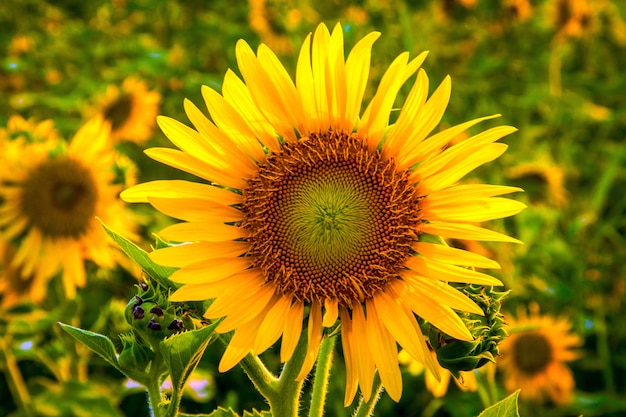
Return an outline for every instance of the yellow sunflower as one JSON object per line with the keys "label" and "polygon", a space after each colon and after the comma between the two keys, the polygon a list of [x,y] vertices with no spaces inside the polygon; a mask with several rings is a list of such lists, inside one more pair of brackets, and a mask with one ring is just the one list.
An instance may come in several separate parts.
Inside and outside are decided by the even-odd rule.
{"label": "yellow sunflower", "polygon": [[571,325],[567,319],[561,317],[557,318],[546,315],[540,315],[538,305],[532,304],[528,315],[523,311],[519,311],[516,319],[507,316],[510,336],[500,344],[500,356],[497,361],[498,367],[503,373],[505,388],[510,392],[521,389],[520,397],[540,402],[551,401],[557,404],[563,404],[570,401],[575,382],[571,371],[565,363],[577,358],[578,354],[573,349],[582,344],[582,339],[577,335],[571,332]]}
{"label": "yellow sunflower", "polygon": [[[220,94],[206,86],[201,90],[213,122],[207,119],[197,107],[186,100],[185,109],[195,129],[167,117],[157,118],[161,129],[179,149],[153,148],[145,152],[156,160],[204,178],[208,184],[180,181],[152,181],[123,191],[122,198],[130,202],[148,202],[163,213],[185,221],[163,229],[160,236],[173,242],[193,242],[154,251],[151,255],[155,262],[180,268],[170,279],[185,285],[170,296],[173,301],[215,299],[205,316],[211,319],[225,317],[216,330],[222,332],[236,331],[219,364],[220,372],[231,368],[250,352],[260,354],[282,337],[280,360],[287,361],[293,354],[307,315],[308,351],[299,378],[304,378],[314,364],[324,331],[340,320],[343,349],[347,369],[346,404],[351,402],[359,384],[365,400],[370,398],[376,368],[389,395],[396,401],[401,397],[402,385],[396,341],[414,358],[423,362],[436,374],[435,365],[416,319],[416,314],[456,339],[470,340],[472,336],[454,309],[482,314],[481,309],[447,282],[499,285],[499,280],[464,267],[497,268],[499,264],[485,257],[436,243],[428,234],[448,238],[517,242],[513,238],[468,224],[512,215],[524,209],[522,203],[494,196],[521,190],[514,187],[476,184],[459,186],[456,182],[473,169],[500,156],[508,146],[494,142],[516,129],[497,126],[442,151],[451,138],[491,116],[469,121],[428,137],[442,117],[450,95],[450,80],[448,76],[427,101],[428,77],[419,68],[427,53],[410,60],[406,52],[392,62],[368,106],[360,112],[370,67],[371,48],[380,33],[371,33],[358,42],[345,60],[342,28],[338,24],[331,33],[323,23],[306,38],[298,57],[295,84],[273,52],[261,43],[256,54],[243,39],[236,44],[236,56],[243,80],[228,70]],[[418,71],[415,82],[393,125],[389,121],[398,90]]]}
{"label": "yellow sunflower", "polygon": [[141,144],[146,142],[150,138],[158,111],[161,98],[159,93],[148,89],[145,82],[132,78],[128,78],[123,81],[121,88],[112,85],[108,87],[106,93],[100,100],[98,111],[102,118],[111,123],[111,140],[115,142],[126,140]]}
{"label": "yellow sunflower", "polygon": [[[109,147],[109,126],[100,119],[94,119],[82,127],[66,147],[64,142],[54,140],[29,142],[25,136],[14,137],[9,133],[0,138],[0,236],[16,246],[9,266],[20,272],[22,279],[31,279],[40,284],[48,282],[51,277],[62,270],[64,288],[68,298],[75,294],[75,287],[84,285],[86,280],[84,260],[90,260],[103,267],[113,267],[115,263],[109,239],[97,220],[96,216],[128,237],[136,237],[133,231],[134,220],[117,197],[123,186],[114,184],[116,173],[114,166],[117,156]],[[33,302],[41,301],[45,295],[45,285],[30,285],[30,295]]]}

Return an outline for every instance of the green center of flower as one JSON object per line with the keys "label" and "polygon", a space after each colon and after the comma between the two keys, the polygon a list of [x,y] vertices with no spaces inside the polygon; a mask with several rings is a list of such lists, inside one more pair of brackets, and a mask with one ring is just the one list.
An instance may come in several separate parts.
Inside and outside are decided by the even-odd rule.
{"label": "green center of flower", "polygon": [[111,123],[111,129],[114,131],[119,129],[129,120],[133,106],[133,101],[131,95],[123,94],[116,100],[111,103],[103,112],[105,119]]}
{"label": "green center of flower", "polygon": [[336,299],[347,306],[371,297],[392,279],[396,278],[410,252],[410,244],[416,240],[415,227],[420,220],[417,192],[408,180],[408,172],[397,171],[392,160],[384,161],[379,152],[370,152],[365,142],[354,135],[337,134],[328,132],[285,144],[280,153],[270,155],[264,164],[260,164],[258,176],[248,181],[248,185],[244,190],[243,227],[249,230],[251,247],[248,255],[254,258],[254,264],[263,271],[267,281],[276,286],[280,292],[305,301]]}
{"label": "green center of flower", "polygon": [[39,228],[44,235],[55,238],[62,237],[78,237],[85,233],[95,213],[97,198],[97,188],[90,171],[77,161],[67,157],[61,157],[54,159],[48,160],[33,169],[29,176],[23,184],[23,195],[21,203],[22,212],[29,218],[31,223]]}
{"label": "green center of flower", "polygon": [[513,345],[513,360],[517,368],[523,373],[527,375],[533,375],[543,371],[552,360],[553,351],[552,346],[546,336],[538,332],[529,332],[521,333],[516,336]]}

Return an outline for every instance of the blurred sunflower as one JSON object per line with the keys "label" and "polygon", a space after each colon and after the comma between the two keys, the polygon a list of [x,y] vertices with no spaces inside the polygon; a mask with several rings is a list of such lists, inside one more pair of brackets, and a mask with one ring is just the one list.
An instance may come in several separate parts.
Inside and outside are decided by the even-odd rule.
{"label": "blurred sunflower", "polygon": [[[136,238],[133,219],[117,197],[122,187],[113,183],[119,173],[114,168],[117,156],[109,147],[109,126],[100,119],[95,119],[81,127],[67,147],[63,141],[41,139],[33,142],[25,140],[28,135],[12,136],[10,131],[0,139],[1,159],[0,166],[0,237],[14,244],[15,248],[10,265],[25,280],[32,279],[39,284],[48,282],[58,272],[63,271],[63,283],[67,297],[74,297],[76,286],[83,286],[86,281],[84,260],[88,259],[103,267],[113,267],[115,263],[109,239],[97,220],[96,216],[125,235]],[[34,302],[41,301],[46,294],[41,285],[31,285],[30,294]],[[9,126],[18,124],[14,119]]]}
{"label": "blurred sunflower", "polygon": [[563,363],[575,359],[579,356],[573,349],[581,345],[582,341],[579,336],[571,332],[571,325],[567,319],[554,317],[540,314],[537,303],[530,305],[528,316],[523,310],[518,311],[517,318],[507,317],[510,336],[500,344],[500,356],[497,361],[498,367],[503,373],[505,388],[511,392],[521,388],[521,397],[526,399],[540,402],[551,401],[557,404],[563,404],[569,402],[575,385],[571,370]]}
{"label": "blurred sunflower", "polygon": [[505,174],[509,179],[513,180],[522,185],[530,201],[535,205],[546,205],[554,207],[564,207],[568,201],[568,193],[565,187],[565,170],[560,166],[552,162],[545,157],[540,157],[537,161],[521,163],[508,169]]}
{"label": "blurred sunflower", "polygon": [[[475,371],[463,371],[459,372],[460,376],[459,378],[454,377],[451,372],[444,368],[434,361],[440,376],[438,377],[429,370],[424,367],[422,363],[416,361],[403,349],[399,354],[399,362],[407,367],[408,372],[413,375],[418,375],[425,371],[425,383],[428,390],[434,397],[439,398],[443,397],[447,392],[451,378],[462,391],[469,391],[473,392],[477,390],[477,383]],[[431,350],[431,355],[436,359],[436,353]]]}
{"label": "blurred sunflower", "polygon": [[508,146],[494,142],[516,129],[497,126],[442,151],[453,136],[490,117],[476,119],[427,137],[442,117],[450,97],[450,80],[448,76],[427,101],[428,77],[421,69],[394,125],[388,124],[398,90],[419,68],[427,53],[410,60],[405,52],[391,63],[367,109],[359,116],[370,67],[371,47],[380,34],[375,31],[359,41],[345,60],[342,28],[338,24],[331,34],[324,24],[306,38],[299,55],[295,85],[273,52],[261,43],[256,55],[244,40],[237,42],[236,55],[243,80],[228,70],[220,94],[207,87],[201,89],[213,123],[187,100],[185,110],[197,131],[165,116],[157,121],[170,140],[182,150],[158,148],[145,151],[150,157],[208,180],[210,185],[183,181],[153,181],[123,191],[122,198],[130,202],[148,202],[166,214],[186,221],[163,229],[160,236],[174,242],[194,242],[153,251],[152,259],[160,264],[181,267],[170,279],[185,284],[170,297],[174,301],[215,299],[204,315],[208,318],[225,317],[216,330],[220,332],[236,331],[221,360],[218,370],[227,371],[251,351],[258,355],[282,337],[280,360],[289,360],[300,337],[304,319],[308,313],[308,350],[299,378],[305,378],[315,361],[325,328],[332,327],[340,319],[343,349],[347,368],[346,405],[352,401],[359,384],[365,400],[370,398],[376,368],[390,397],[397,401],[403,392],[396,342],[436,374],[437,370],[416,319],[416,314],[454,338],[471,341],[471,334],[453,309],[482,314],[480,307],[446,282],[460,282],[499,286],[499,280],[466,267],[498,268],[498,264],[488,258],[439,244],[430,235],[452,238],[517,242],[513,238],[468,224],[512,215],[524,209],[523,203],[493,196],[514,192],[520,188],[479,184],[457,185],[457,181],[475,168],[500,156]]}
{"label": "blurred sunflower", "polygon": [[22,276],[21,272],[12,266],[12,262],[16,252],[15,246],[0,239],[0,310],[5,310],[23,301],[29,301],[34,298],[40,300],[45,296],[45,282],[36,282],[35,278],[32,274],[28,276]]}
{"label": "blurred sunflower", "polygon": [[123,81],[121,89],[116,86],[109,85],[104,96],[100,98],[97,112],[107,121],[111,124],[111,131],[110,140],[116,142],[126,140],[141,144],[147,141],[150,137],[155,124],[161,98],[159,93],[148,89],[145,82],[132,78],[128,78]]}

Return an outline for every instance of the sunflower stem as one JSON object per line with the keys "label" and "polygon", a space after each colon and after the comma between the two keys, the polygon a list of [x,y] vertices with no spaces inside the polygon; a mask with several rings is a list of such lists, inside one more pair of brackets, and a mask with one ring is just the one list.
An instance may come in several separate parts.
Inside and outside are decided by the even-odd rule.
{"label": "sunflower stem", "polygon": [[162,367],[163,363],[161,357],[157,354],[151,364],[150,367],[147,390],[150,412],[150,417],[161,417],[162,413],[161,412],[160,404],[162,400],[161,383],[161,377],[163,373]]}
{"label": "sunflower stem", "polygon": [[377,373],[375,376],[373,388],[372,390],[373,394],[369,400],[370,401],[364,401],[362,396],[358,406],[354,414],[354,417],[368,417],[372,416],[375,407],[381,395],[383,387],[382,386],[382,381]]}
{"label": "sunflower stem", "polygon": [[266,398],[270,405],[270,412],[273,417],[297,417],[298,413],[300,397],[302,390],[302,386],[304,382],[304,378],[300,380],[296,380],[306,357],[307,349],[307,337],[302,335],[289,361],[286,362],[279,379],[272,384],[273,391]]}
{"label": "sunflower stem", "polygon": [[324,338],[321,344],[316,365],[314,379],[309,417],[322,417],[324,413],[324,409],[327,392],[331,366],[332,366],[334,346],[336,336]]}
{"label": "sunflower stem", "polygon": [[7,382],[13,398],[17,405],[22,415],[29,417],[34,417],[35,415],[32,405],[32,401],[21,372],[19,368],[10,346],[10,335],[5,338],[0,338],[0,359],[4,359],[0,365],[0,369],[4,368]]}

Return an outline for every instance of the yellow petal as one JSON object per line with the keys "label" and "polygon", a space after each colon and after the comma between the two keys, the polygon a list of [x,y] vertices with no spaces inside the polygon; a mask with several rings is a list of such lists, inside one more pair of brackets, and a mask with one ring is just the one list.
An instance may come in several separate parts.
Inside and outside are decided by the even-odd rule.
{"label": "yellow petal", "polygon": [[303,107],[309,121],[309,128],[313,131],[320,131],[322,128],[316,102],[316,96],[313,78],[313,73],[311,65],[311,41],[312,35],[308,34],[303,44],[298,57],[296,72],[296,85],[302,99]]}
{"label": "yellow petal", "polygon": [[373,44],[380,36],[380,32],[372,32],[357,42],[349,54],[345,65],[347,94],[346,111],[346,119],[351,126],[350,132],[356,124],[361,110],[363,96],[366,88],[369,75],[371,60],[371,51]]}
{"label": "yellow petal", "polygon": [[250,246],[248,242],[238,241],[222,241],[220,242],[209,242],[187,243],[156,250],[148,254],[151,260],[160,265],[174,267],[183,267],[209,259],[236,257],[247,251]]}
{"label": "yellow petal", "polygon": [[323,130],[329,128],[331,124],[329,109],[329,101],[333,97],[328,95],[327,86],[330,80],[326,78],[331,76],[328,70],[326,57],[330,42],[330,34],[327,27],[323,24],[319,24],[315,31],[311,43],[311,64],[313,79],[313,87],[315,94],[315,102],[320,121],[320,126]]}
{"label": "yellow petal", "polygon": [[245,270],[251,266],[251,259],[244,257],[226,257],[214,259],[205,259],[180,269],[175,272],[169,278],[174,282],[186,284],[199,284],[208,281],[215,281],[220,280],[241,272]]}
{"label": "yellow petal", "polygon": [[346,369],[346,385],[344,401],[344,406],[347,407],[352,402],[356,392],[358,384],[357,365],[356,366],[357,359],[353,339],[354,341],[354,332],[352,326],[352,321],[347,310],[341,306],[340,311],[341,323],[342,327],[341,331],[342,345]]}
{"label": "yellow petal", "polygon": [[246,121],[246,122],[256,135],[261,142],[275,152],[280,151],[280,146],[274,128],[257,107],[250,93],[248,88],[230,68],[225,75],[222,87],[222,93],[225,100],[231,104]]}
{"label": "yellow petal", "polygon": [[284,329],[280,353],[281,362],[285,362],[290,359],[297,345],[301,335],[302,326],[302,322],[304,318],[304,303],[301,301],[296,301],[289,309],[285,317]]}
{"label": "yellow petal", "polygon": [[424,353],[425,345],[421,345],[421,342],[414,330],[412,323],[415,319],[412,313],[408,315],[398,302],[402,302],[383,291],[381,291],[373,297],[373,302],[376,307],[376,311],[379,319],[398,342],[413,358],[418,358],[421,362],[425,362]]}
{"label": "yellow petal", "polygon": [[397,346],[395,340],[386,328],[381,325],[375,304],[369,300],[366,304],[368,313],[367,322],[367,338],[372,355],[380,376],[382,384],[385,388],[392,399],[397,402],[400,398],[402,393],[402,378],[399,367]]}
{"label": "yellow petal", "polygon": [[266,314],[261,325],[252,349],[258,354],[263,352],[276,342],[283,332],[286,316],[291,304],[291,299],[287,297],[284,296],[278,297]]}
{"label": "yellow petal", "polygon": [[453,282],[484,285],[493,285],[498,286],[503,285],[501,281],[488,275],[469,269],[447,264],[442,264],[435,262],[428,258],[421,256],[414,256],[409,258],[405,262],[406,266],[420,275],[436,279],[447,282]]}
{"label": "yellow petal", "polygon": [[284,138],[289,141],[294,141],[296,138],[292,125],[287,116],[287,111],[281,100],[280,95],[275,84],[273,83],[271,78],[259,63],[254,53],[248,44],[244,40],[239,40],[236,45],[236,57],[239,69],[254,101],[257,107],[272,124],[277,132]]}
{"label": "yellow petal", "polygon": [[218,368],[219,372],[226,372],[238,363],[251,351],[253,343],[258,333],[263,316],[257,316],[247,324],[237,329],[225,351],[219,363]]}
{"label": "yellow petal", "polygon": [[316,361],[322,338],[322,314],[321,310],[322,308],[319,302],[313,301],[311,304],[310,309],[308,327],[308,345],[305,359],[299,374],[296,378],[296,380],[301,380],[306,377],[311,370]]}
{"label": "yellow petal", "polygon": [[[245,324],[257,316],[266,316],[261,313],[265,310],[275,293],[275,287],[267,285],[260,288],[257,292],[248,294],[238,299],[229,309],[228,314],[222,322],[216,327],[216,332],[223,333],[233,330]],[[211,309],[207,310],[207,317],[220,317],[220,315],[215,315],[213,312],[209,313]]]}
{"label": "yellow petal", "polygon": [[163,239],[178,242],[185,242],[202,241],[215,242],[233,240],[246,237],[247,233],[240,227],[227,225],[222,223],[212,222],[195,222],[189,223],[185,222],[175,224],[164,228],[159,234]]}
{"label": "yellow petal", "polygon": [[497,197],[492,197],[488,198],[481,198],[469,200],[461,200],[456,204],[431,204],[428,198],[424,200],[423,208],[425,217],[429,219],[446,221],[478,223],[490,220],[507,217],[518,213],[525,209],[526,205],[518,201]]}
{"label": "yellow petal", "polygon": [[144,151],[150,158],[170,166],[192,174],[212,182],[215,182],[223,186],[238,189],[244,188],[246,184],[244,180],[245,176],[240,172],[231,171],[231,168],[223,170],[207,164],[200,160],[181,151],[168,148],[151,148]]}
{"label": "yellow petal", "polygon": [[442,245],[423,242],[418,242],[412,245],[413,249],[419,254],[438,262],[446,264],[460,265],[472,267],[499,269],[500,267],[498,263],[481,255],[463,250]]}
{"label": "yellow petal", "polygon": [[204,200],[193,198],[170,198],[148,197],[150,204],[161,212],[169,216],[182,220],[193,222],[233,222],[242,220],[244,214],[237,209],[214,201]]}
{"label": "yellow petal", "polygon": [[[238,147],[245,153],[254,159],[260,161],[265,159],[265,154],[255,134],[250,128],[246,122],[236,109],[219,94],[212,89],[206,86],[202,86],[201,91],[207,107],[211,116],[221,131]],[[204,123],[196,127],[208,138],[212,139],[216,136],[215,127],[207,123]]]}
{"label": "yellow petal", "polygon": [[242,202],[242,196],[226,189],[210,185],[180,180],[157,180],[136,185],[123,191],[120,196],[125,202],[148,202],[148,197],[173,198],[193,198],[211,201],[217,201],[223,204],[230,205],[237,204]]}
{"label": "yellow petal", "polygon": [[322,325],[325,327],[330,327],[334,325],[338,317],[338,303],[337,299],[326,299],[324,304],[325,310]]}
{"label": "yellow petal", "polygon": [[420,232],[447,238],[467,240],[486,241],[493,241],[517,243],[521,244],[522,242],[518,240],[500,233],[483,228],[474,225],[458,223],[451,223],[439,221],[431,221],[433,222],[421,224],[419,228]]}
{"label": "yellow petal", "polygon": [[472,338],[471,334],[463,322],[455,312],[449,307],[443,304],[438,300],[431,298],[430,294],[412,288],[408,291],[403,298],[403,303],[419,316],[444,332],[450,336],[460,340],[470,341]]}
{"label": "yellow petal", "polygon": [[422,177],[419,167],[411,176],[411,181],[419,182],[420,188],[426,194],[443,189],[450,186],[478,167],[486,163],[494,160],[503,154],[506,150],[508,146],[501,143],[495,143],[483,147],[480,151],[467,155],[465,159],[459,164],[452,166],[448,166],[432,176],[426,177]]}
{"label": "yellow petal", "polygon": [[352,311],[352,315],[353,333],[354,337],[352,345],[355,353],[355,363],[357,370],[358,380],[361,386],[361,392],[365,401],[369,401],[371,397],[375,370],[375,366],[368,343],[366,321],[360,302],[356,302]]}

